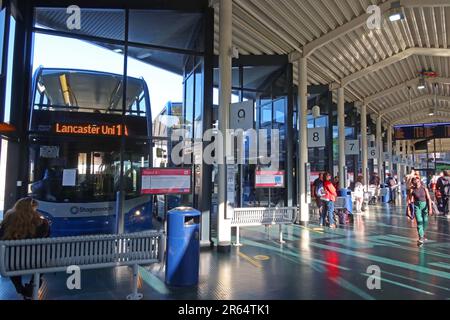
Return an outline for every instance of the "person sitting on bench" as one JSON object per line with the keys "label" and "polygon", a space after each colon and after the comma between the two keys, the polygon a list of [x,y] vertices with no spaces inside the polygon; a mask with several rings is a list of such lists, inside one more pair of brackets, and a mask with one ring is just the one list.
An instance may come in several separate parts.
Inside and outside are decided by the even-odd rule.
{"label": "person sitting on bench", "polygon": [[[48,221],[37,213],[38,202],[30,197],[26,197],[17,201],[12,209],[8,210],[0,226],[0,240],[18,240],[49,237],[50,233],[50,229]],[[25,285],[22,284],[22,276],[15,276],[10,278],[17,292],[22,295],[24,299],[31,299],[33,288],[32,286],[33,278]]]}

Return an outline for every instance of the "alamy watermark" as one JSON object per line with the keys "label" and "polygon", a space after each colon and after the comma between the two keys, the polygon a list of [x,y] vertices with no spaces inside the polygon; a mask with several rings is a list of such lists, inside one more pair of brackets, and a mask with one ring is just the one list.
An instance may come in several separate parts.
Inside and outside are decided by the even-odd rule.
{"label": "alamy watermark", "polygon": [[366,281],[366,285],[369,290],[381,290],[381,268],[377,265],[372,265],[367,268],[366,272],[368,275],[368,277]]}
{"label": "alamy watermark", "polygon": [[269,166],[273,169],[278,169],[280,161],[280,130],[276,129],[262,129],[258,130],[252,129],[247,130],[239,129],[229,129],[224,133],[215,129],[209,129],[205,131],[201,139],[197,141],[190,138],[190,131],[186,129],[174,129],[170,137],[171,149],[171,161],[176,165],[187,164],[187,165],[204,163],[211,165],[234,164],[256,164]]}
{"label": "alamy watermark", "polygon": [[80,267],[75,265],[72,265],[68,267],[67,266],[66,273],[71,275],[66,279],[66,285],[69,290],[81,290],[81,271]]}
{"label": "alamy watermark", "polygon": [[[69,30],[81,30],[81,8],[76,5],[72,5],[67,7],[66,11],[67,15],[69,15],[66,21],[66,25]],[[371,5],[367,8],[366,13],[370,15],[368,19],[366,24],[369,30],[380,30],[382,23],[382,15],[381,8],[377,5]]]}
{"label": "alamy watermark", "polygon": [[67,7],[66,12],[69,16],[66,21],[66,25],[69,30],[81,30],[81,10],[79,6],[75,5],[70,5],[72,6]]}
{"label": "alamy watermark", "polygon": [[381,9],[379,6],[375,5],[370,5],[367,9],[367,13],[370,14],[369,18],[367,19],[367,23],[366,23],[369,30],[379,30],[381,29],[382,21],[382,16]]}

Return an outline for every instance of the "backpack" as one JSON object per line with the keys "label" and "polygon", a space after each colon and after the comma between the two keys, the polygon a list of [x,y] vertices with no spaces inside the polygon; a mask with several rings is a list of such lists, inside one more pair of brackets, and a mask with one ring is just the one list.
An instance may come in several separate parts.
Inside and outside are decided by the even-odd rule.
{"label": "backpack", "polygon": [[324,188],[324,184],[321,182],[319,182],[316,187],[315,190],[315,197],[318,198],[322,198],[326,193]]}
{"label": "backpack", "polygon": [[449,195],[450,197],[450,182],[448,181],[447,180],[444,186],[444,190],[443,195],[448,197]]}
{"label": "backpack", "polygon": [[440,181],[439,186],[439,190],[442,196],[450,197],[450,180],[447,178],[441,178]]}

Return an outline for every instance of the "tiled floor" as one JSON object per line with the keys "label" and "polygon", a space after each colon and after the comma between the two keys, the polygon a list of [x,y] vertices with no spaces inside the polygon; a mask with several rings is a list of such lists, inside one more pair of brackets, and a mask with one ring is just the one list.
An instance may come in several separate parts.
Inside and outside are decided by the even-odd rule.
{"label": "tiled floor", "polygon": [[[450,299],[450,248],[449,219],[441,217],[432,217],[427,235],[430,241],[420,248],[416,244],[417,236],[414,224],[405,218],[401,207],[384,206],[372,207],[370,213],[356,218],[353,226],[347,226],[332,230],[319,228],[313,221],[307,228],[296,225],[285,227],[285,244],[277,243],[278,228],[270,228],[269,237],[264,228],[246,228],[241,231],[242,247],[233,247],[230,254],[221,254],[214,251],[202,251],[200,259],[200,281],[198,286],[190,288],[172,288],[164,285],[164,269],[158,265],[141,268],[139,285],[145,299],[259,299],[263,300],[286,299]],[[40,293],[41,299],[125,299],[131,290],[131,269],[123,267],[114,269],[82,272],[82,289],[71,291],[66,288],[67,275],[63,273],[46,275],[44,284]],[[381,271],[381,289],[370,290],[367,286],[369,266],[374,266]],[[0,299],[20,299],[8,279],[0,278]],[[376,285],[377,278],[368,281]]]}

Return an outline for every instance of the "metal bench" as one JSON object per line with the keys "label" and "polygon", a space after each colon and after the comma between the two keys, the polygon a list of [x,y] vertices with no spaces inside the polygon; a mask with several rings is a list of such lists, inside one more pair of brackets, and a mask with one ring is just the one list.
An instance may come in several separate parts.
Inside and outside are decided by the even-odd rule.
{"label": "metal bench", "polygon": [[239,228],[242,227],[279,225],[279,235],[280,243],[284,243],[282,226],[286,224],[292,224],[296,216],[297,208],[295,207],[285,207],[279,208],[273,207],[275,208],[235,208],[234,211],[231,226],[236,228],[236,241],[235,245],[239,246],[241,244],[239,240]]}
{"label": "metal bench", "polygon": [[165,237],[163,232],[151,231],[138,233],[111,235],[101,235],[21,240],[0,241],[0,274],[5,277],[29,275],[34,275],[33,286],[33,299],[38,300],[40,275],[45,273],[66,272],[69,266],[77,266],[82,270],[108,268],[119,266],[133,266],[133,292],[126,298],[130,300],[137,300],[142,298],[142,294],[137,292],[138,280],[138,265],[146,265],[163,261],[165,246]]}

